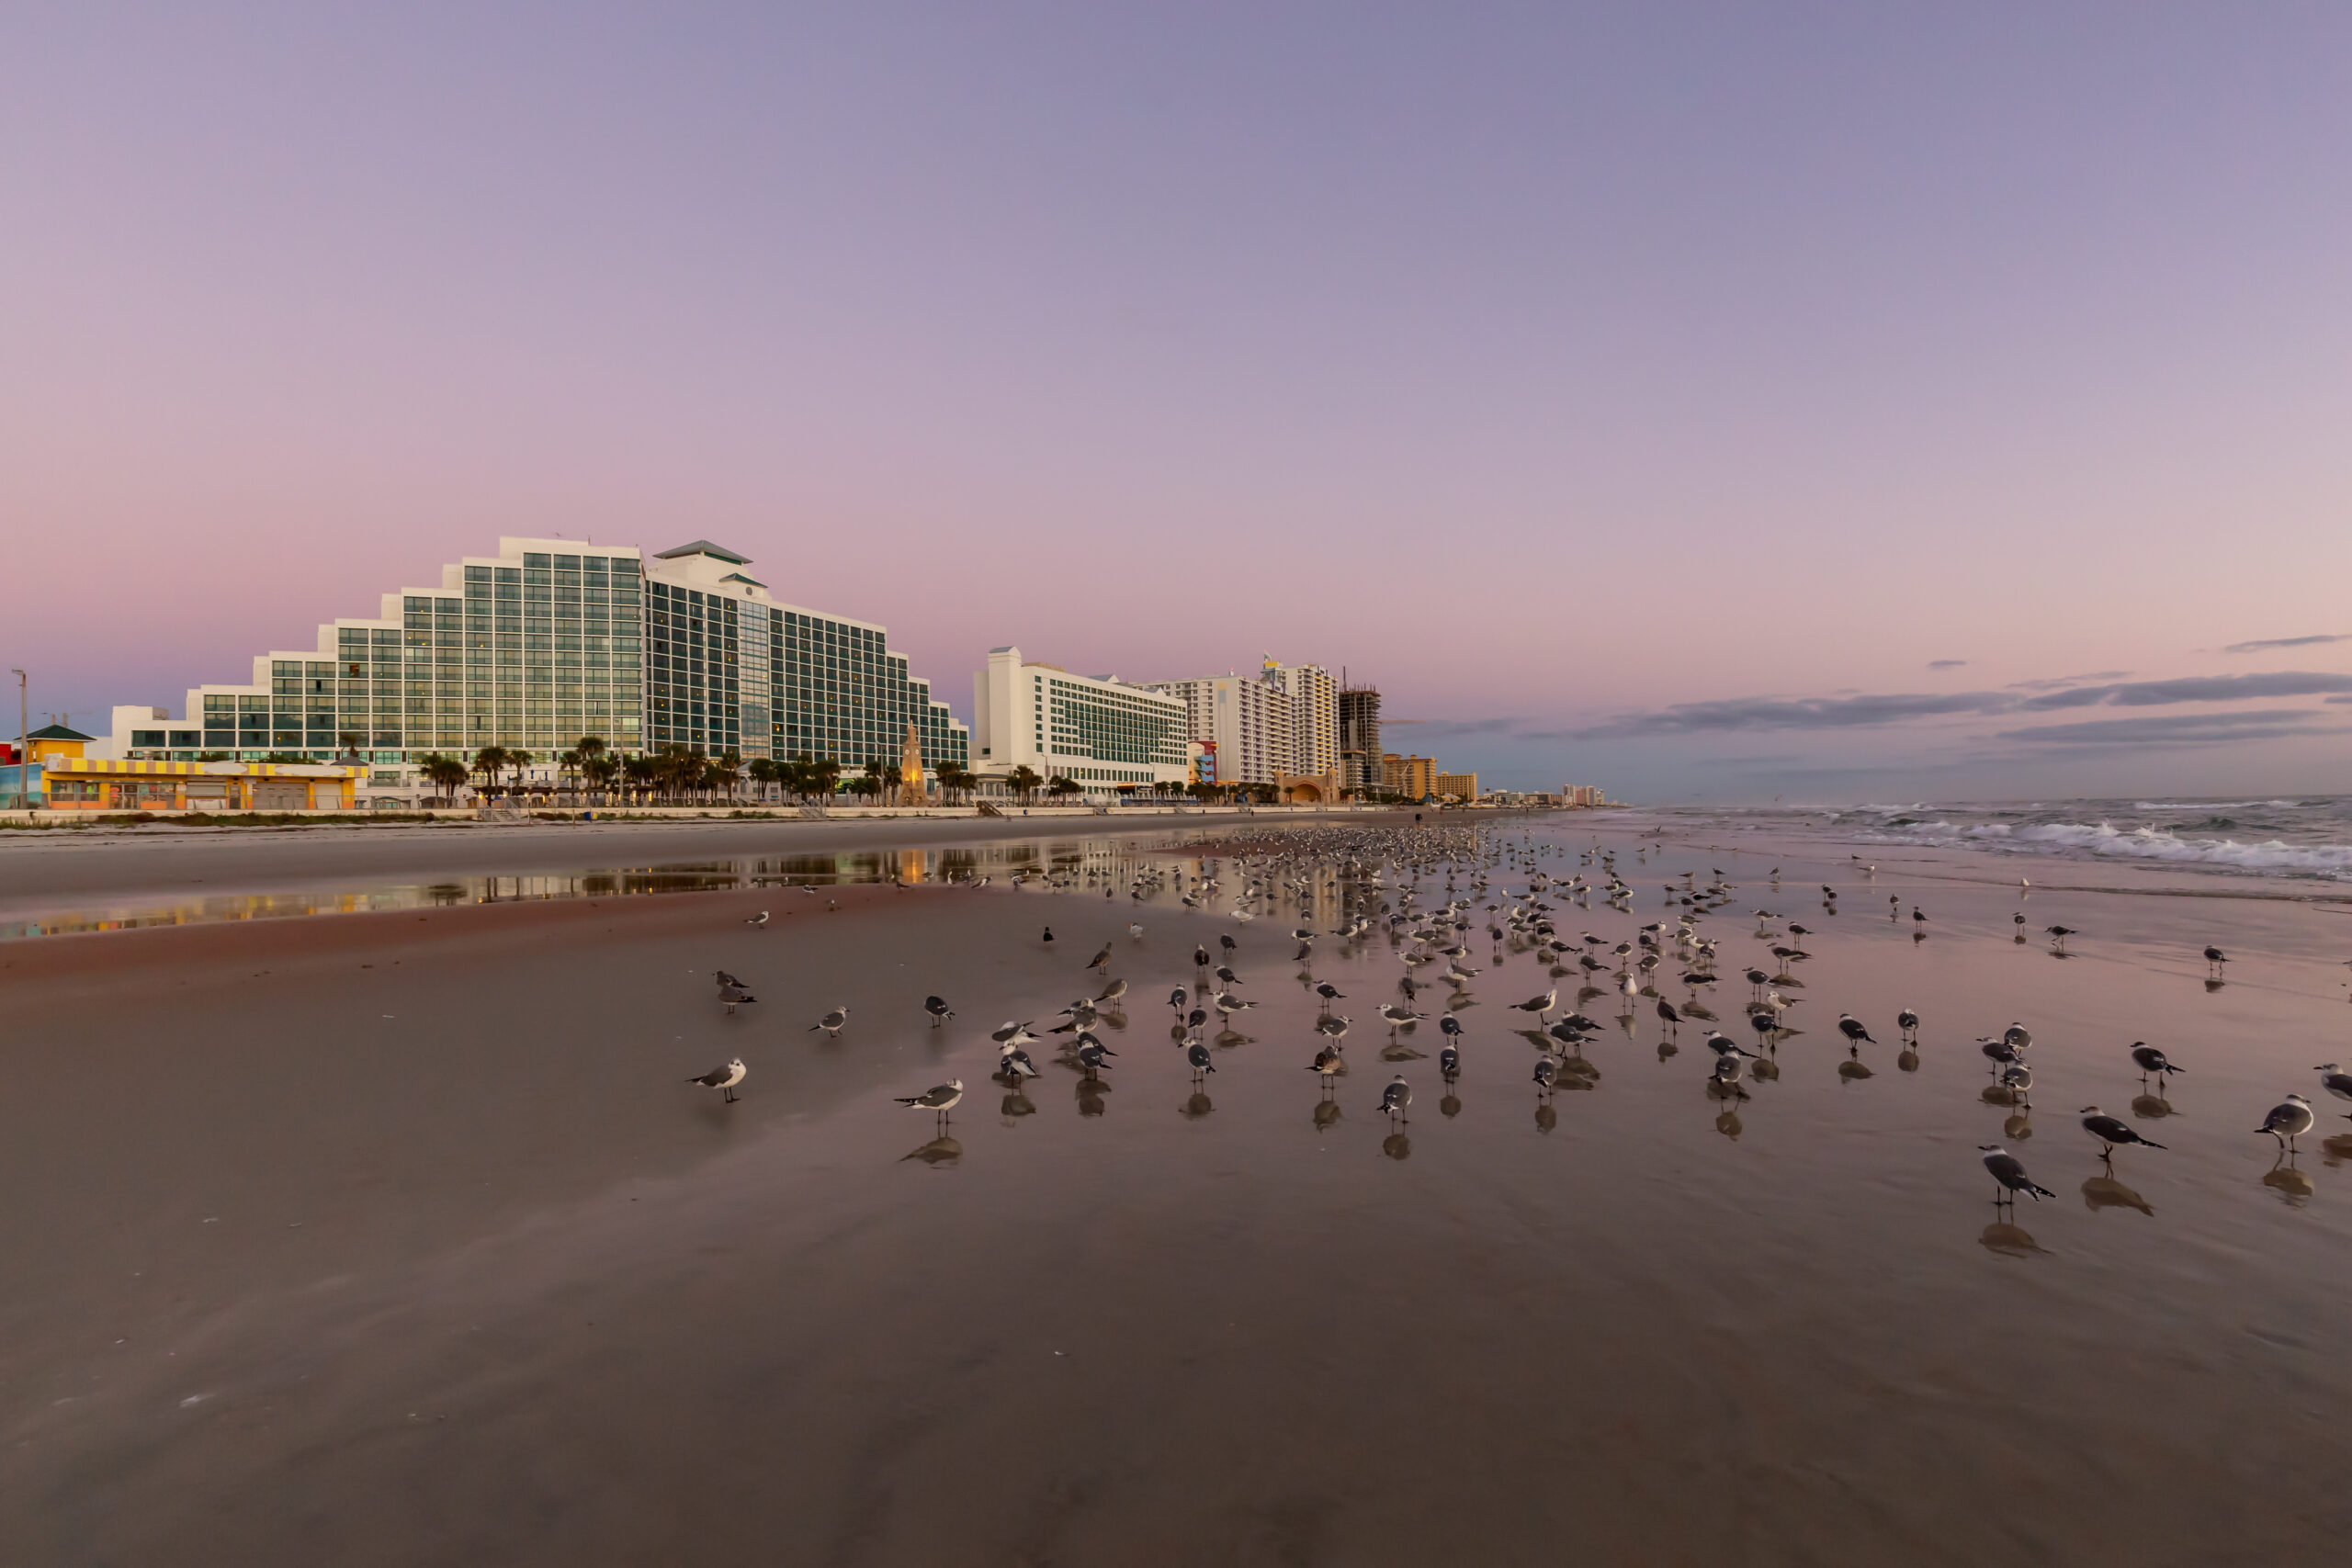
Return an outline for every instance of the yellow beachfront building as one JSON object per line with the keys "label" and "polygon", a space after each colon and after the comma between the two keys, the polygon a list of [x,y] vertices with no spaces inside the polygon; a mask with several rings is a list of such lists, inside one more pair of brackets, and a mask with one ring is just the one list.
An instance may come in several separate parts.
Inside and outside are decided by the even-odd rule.
{"label": "yellow beachfront building", "polygon": [[43,806],[51,810],[119,811],[291,812],[354,810],[356,787],[368,772],[367,765],[124,761],[92,758],[84,754],[90,739],[57,725],[28,738]]}

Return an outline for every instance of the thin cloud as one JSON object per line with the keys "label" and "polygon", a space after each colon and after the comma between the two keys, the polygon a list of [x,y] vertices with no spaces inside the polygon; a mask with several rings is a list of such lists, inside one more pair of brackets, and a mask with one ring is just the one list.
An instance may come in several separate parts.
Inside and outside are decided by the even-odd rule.
{"label": "thin cloud", "polygon": [[2011,682],[2008,689],[2013,690],[2041,692],[2060,690],[2090,683],[2117,682],[2129,678],[2131,671],[2103,671],[2062,678],[2046,678]]}
{"label": "thin cloud", "polygon": [[1929,661],[1926,668],[1937,671],[1963,668],[1969,661],[1964,660],[1951,659],[1946,659]]}
{"label": "thin cloud", "polygon": [[1994,739],[2022,742],[2086,746],[2206,745],[2295,736],[2352,733],[2352,726],[2312,726],[2319,714],[2308,709],[2275,709],[2236,714],[2154,716],[2041,726],[1996,733]]}
{"label": "thin cloud", "polygon": [[2225,646],[2221,651],[2229,654],[2245,654],[2273,649],[2330,644],[2352,640],[2352,634],[2316,635],[2282,638],[2246,641]]}
{"label": "thin cloud", "polygon": [[1869,694],[1839,698],[1779,699],[1758,697],[1677,705],[1652,713],[1634,715],[1566,733],[1565,738],[1582,740],[1780,729],[1832,729],[1891,725],[1918,718],[1962,714],[1993,714],[2014,710],[2017,700],[2000,693],[1980,692],[1945,694]]}
{"label": "thin cloud", "polygon": [[2227,702],[2300,695],[2352,693],[2352,676],[2300,671],[2271,673],[2190,678],[2087,687],[2042,694],[2026,700],[2020,706],[2030,712],[2096,705],[2143,706],[2203,702]]}
{"label": "thin cloud", "polygon": [[[1675,705],[1579,728],[1521,732],[1522,739],[1585,741],[1778,730],[1827,730],[1889,726],[1938,717],[2037,713],[2099,706],[2138,707],[2319,695],[2336,701],[2352,698],[2352,676],[2306,671],[2084,685],[2074,683],[2092,677],[2017,683],[2022,689],[2046,688],[2030,696],[2015,695],[2016,689],[1944,694],[1881,694],[1799,698],[1751,697]],[[1459,727],[1464,733],[1510,728],[1510,720],[1475,721]]]}

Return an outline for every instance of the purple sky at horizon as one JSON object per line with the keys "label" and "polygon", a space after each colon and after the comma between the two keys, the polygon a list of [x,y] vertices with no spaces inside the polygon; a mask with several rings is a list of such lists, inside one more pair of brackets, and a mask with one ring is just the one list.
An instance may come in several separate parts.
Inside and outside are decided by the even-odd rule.
{"label": "purple sky at horizon", "polygon": [[565,534],[660,548],[704,536],[749,554],[779,597],[880,622],[961,716],[989,646],[1140,680],[1250,668],[1262,651],[1347,668],[1384,688],[1395,744],[1524,788],[1589,781],[1645,800],[1860,799],[2343,790],[2352,748],[2352,209],[2342,200],[2342,150],[2352,143],[2352,12],[2339,7],[1297,6],[435,6],[53,7],[0,23],[0,662],[32,669],[35,713],[169,703],[510,535]]}

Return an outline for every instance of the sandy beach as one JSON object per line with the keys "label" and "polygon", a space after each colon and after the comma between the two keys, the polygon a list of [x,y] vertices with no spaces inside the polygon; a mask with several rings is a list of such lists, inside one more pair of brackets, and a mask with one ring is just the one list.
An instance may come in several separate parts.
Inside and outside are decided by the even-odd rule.
{"label": "sandy beach", "polygon": [[[1702,1005],[1736,1027],[1758,907],[1808,928],[1777,1077],[1714,1099],[1698,1028],[1586,999],[1609,1030],[1545,1106],[1516,1002],[1554,984],[1532,953],[1473,942],[1461,1083],[1439,1084],[1433,1024],[1390,1035],[1374,1013],[1405,969],[1388,935],[1294,960],[1293,914],[1245,922],[1128,890],[1137,868],[1201,865],[1143,835],[1072,831],[1034,840],[1078,879],[1067,892],[925,884],[565,899],[177,927],[0,942],[8,1020],[0,1309],[0,1559],[30,1563],[1346,1562],[2328,1562],[2352,1515],[2341,1494],[2352,1371],[2334,1339],[2352,1271],[2352,1130],[2310,1069],[2352,1051],[2352,916],[2294,890],[2089,868],[2029,897],[1966,856],[1879,854],[1875,878],[1815,848],[1643,841],[1589,818],[1497,818],[1481,830],[1565,878],[1598,834],[1635,891],[1631,914],[1551,898],[1561,929],[1618,942],[1679,911],[1662,890],[1720,865],[1740,891],[1700,925],[1724,955]],[[415,848],[198,847],[8,860],[13,897],[760,855],[775,848],[763,824],[744,840],[510,836]],[[989,1030],[1101,987],[1081,966],[1104,944],[1132,992],[1100,1032],[1118,1054],[1098,1087],[1051,1061],[1024,1095],[993,1083]],[[1164,998],[1224,934],[1250,999],[1195,1090]],[[1321,1109],[1308,974],[1347,992],[1351,1071]],[[2036,1034],[2031,1107],[1995,1093],[1973,1040],[2019,1019]],[[1975,1145],[1999,1140],[2057,1197],[1996,1215]],[[2250,1130],[2288,1089],[2314,1097],[2321,1121],[2291,1162]],[[2168,1146],[2099,1161],[2075,1112],[2095,1101]],[[956,1076],[967,1090],[945,1134],[891,1100]],[[751,1068],[738,1105],[683,1080],[733,1055]],[[2124,1055],[2155,1042],[2188,1070],[2158,1095]],[[730,1018],[713,1000],[715,966],[749,979],[760,1000]],[[1401,1071],[1418,1087],[1408,1125],[1379,1114],[1379,1085]],[[1844,1010],[1878,1036],[1850,1055],[1833,1025]],[[1926,1019],[1916,1052],[1895,1043],[1900,1006]],[[2211,942],[2233,954],[2217,987],[2198,953]],[[957,1015],[933,1030],[919,1005],[935,992]],[[978,841],[857,841],[917,853]],[[838,1041],[808,1026],[846,1004]],[[2077,928],[2062,957],[2040,928]]]}

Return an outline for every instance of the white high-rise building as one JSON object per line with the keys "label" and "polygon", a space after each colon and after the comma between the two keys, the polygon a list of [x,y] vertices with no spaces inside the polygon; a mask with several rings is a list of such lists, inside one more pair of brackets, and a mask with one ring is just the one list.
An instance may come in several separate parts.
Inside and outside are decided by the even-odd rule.
{"label": "white high-rise building", "polygon": [[1288,698],[1294,757],[1286,771],[1298,775],[1319,776],[1339,772],[1340,758],[1338,710],[1339,682],[1319,665],[1283,665],[1268,655],[1262,667],[1262,679],[1281,688]]}
{"label": "white high-rise building", "polygon": [[1294,773],[1295,747],[1291,702],[1283,688],[1263,679],[1230,674],[1155,683],[1153,688],[1183,703],[1191,739],[1215,746],[1218,783],[1273,784],[1278,773]]}
{"label": "white high-rise building", "polygon": [[1066,776],[1098,794],[1122,784],[1182,786],[1189,778],[1185,709],[1181,703],[1153,689],[1120,681],[1114,676],[1076,676],[1058,665],[1024,660],[1017,647],[990,649],[986,669],[974,674],[973,772],[997,781],[1023,764],[1045,777]]}

